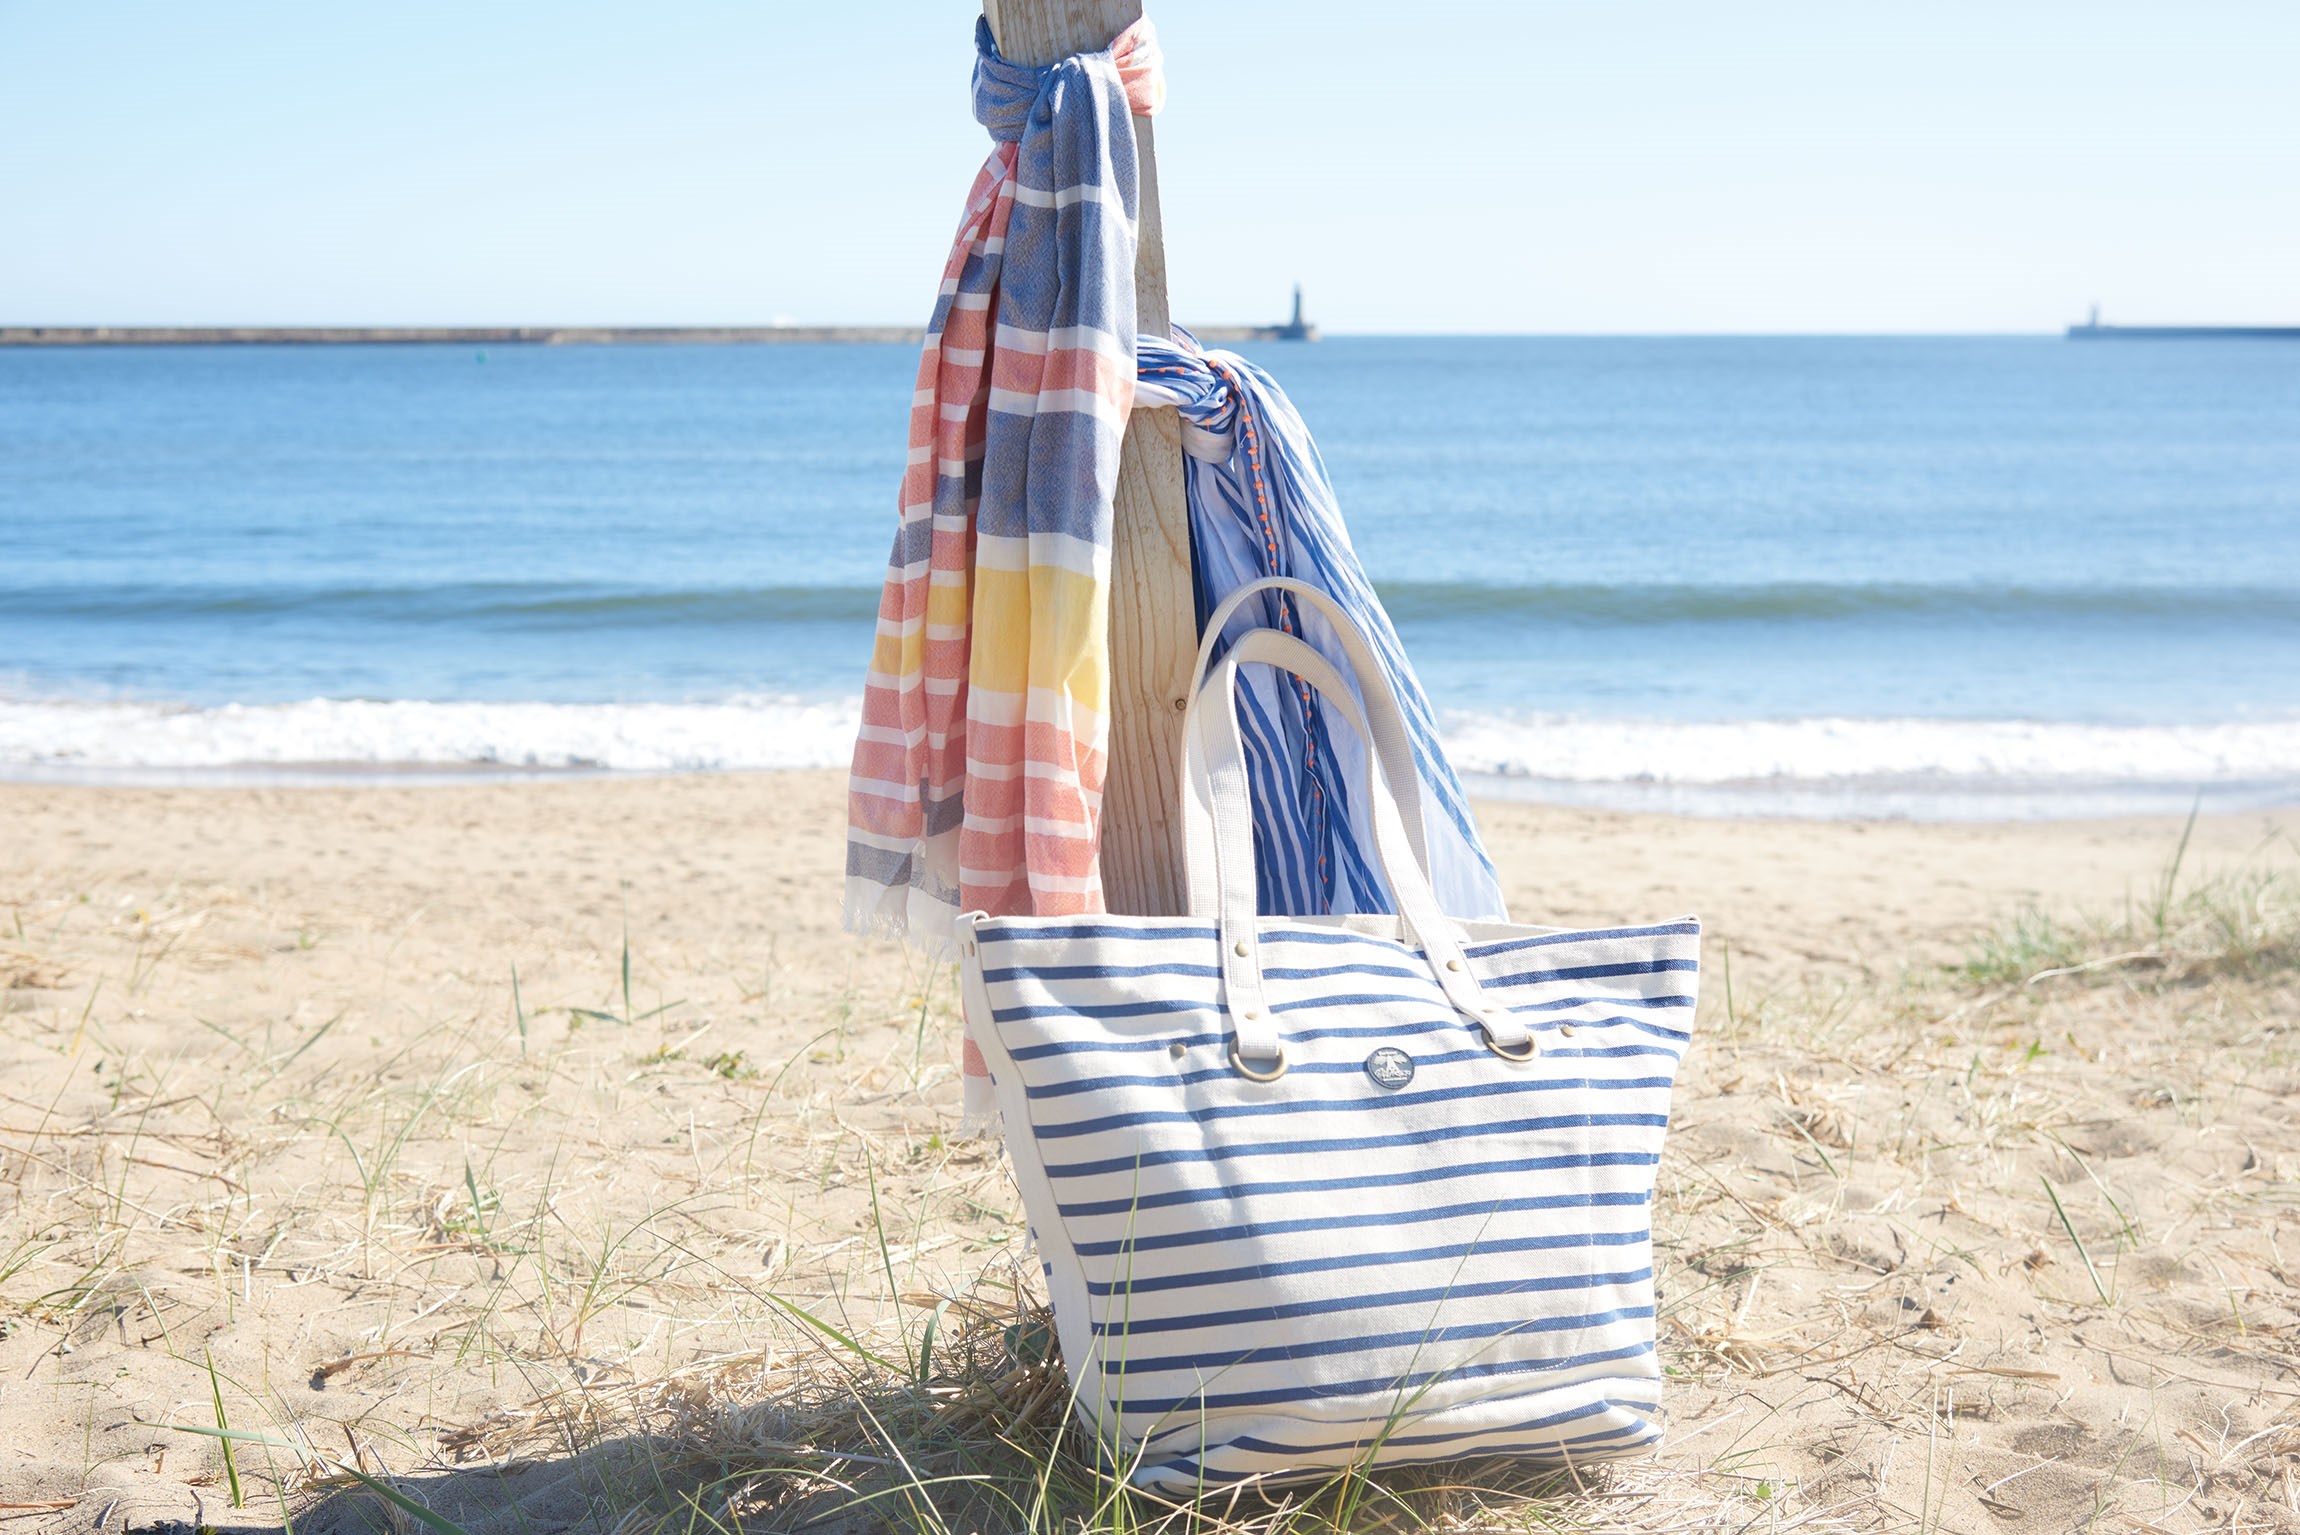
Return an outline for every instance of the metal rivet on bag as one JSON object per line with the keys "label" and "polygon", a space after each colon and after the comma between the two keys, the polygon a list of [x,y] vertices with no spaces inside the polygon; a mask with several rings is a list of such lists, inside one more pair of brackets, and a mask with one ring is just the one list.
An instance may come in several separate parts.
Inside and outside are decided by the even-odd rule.
{"label": "metal rivet on bag", "polygon": [[1250,952],[1250,945],[1246,942],[1241,940],[1234,944],[1234,953],[1240,957],[1247,957]]}
{"label": "metal rivet on bag", "polygon": [[1458,972],[1463,969],[1463,963],[1459,958],[1447,960],[1446,967],[1449,971]]}
{"label": "metal rivet on bag", "polygon": [[1172,1059],[1179,1061],[1186,1056],[1187,1048],[1182,1042],[1176,1041],[1169,1045],[1169,1054]]}
{"label": "metal rivet on bag", "polygon": [[1577,1032],[1577,1026],[1568,1022],[1559,1026],[1558,1032],[1564,1037],[1573,1037]]}
{"label": "metal rivet on bag", "polygon": [[1363,1063],[1364,1072],[1377,1086],[1394,1091],[1403,1088],[1413,1080],[1416,1069],[1413,1060],[1402,1050],[1392,1047],[1382,1047],[1371,1053]]}

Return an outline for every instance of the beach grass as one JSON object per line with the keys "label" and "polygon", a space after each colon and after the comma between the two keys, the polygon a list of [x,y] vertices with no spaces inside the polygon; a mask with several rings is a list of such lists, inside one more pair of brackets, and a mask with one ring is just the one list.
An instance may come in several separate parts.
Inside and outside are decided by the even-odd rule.
{"label": "beach grass", "polygon": [[2183,850],[2178,848],[2143,892],[2128,895],[2119,909],[2057,914],[2027,904],[1981,934],[1956,969],[1960,979],[1977,986],[2038,984],[2121,971],[2147,975],[2164,984],[2185,984],[2216,976],[2256,978],[2300,963],[2300,852],[2281,840],[2252,861],[2183,879]]}

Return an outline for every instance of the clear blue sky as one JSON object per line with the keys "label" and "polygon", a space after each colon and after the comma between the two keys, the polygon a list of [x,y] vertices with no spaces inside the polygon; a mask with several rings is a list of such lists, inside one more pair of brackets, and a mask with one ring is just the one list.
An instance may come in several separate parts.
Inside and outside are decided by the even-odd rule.
{"label": "clear blue sky", "polygon": [[[1172,96],[1158,136],[1176,317],[1208,323],[1273,317],[1298,277],[1328,328],[1346,331],[1975,331],[2051,329],[2098,300],[2112,319],[2300,323],[2300,13],[2293,0],[1649,3],[1634,0],[1150,1],[1167,49]],[[648,5],[557,0],[399,0],[387,5],[0,0],[0,323],[918,322],[984,140],[966,105],[972,7],[964,0],[674,0]]]}

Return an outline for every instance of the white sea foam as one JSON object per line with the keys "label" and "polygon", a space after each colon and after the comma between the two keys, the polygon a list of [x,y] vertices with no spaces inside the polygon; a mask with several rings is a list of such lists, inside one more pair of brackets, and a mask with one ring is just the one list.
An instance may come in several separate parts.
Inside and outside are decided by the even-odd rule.
{"label": "white sea foam", "polygon": [[2196,725],[2109,726],[2065,722],[1826,718],[1708,722],[1637,719],[1457,717],[1449,722],[1448,751],[1474,792],[1494,796],[1685,814],[1988,820],[2182,813],[2194,805],[2220,810],[2300,803],[2300,720]]}
{"label": "white sea foam", "polygon": [[1824,781],[1876,777],[2025,782],[2058,779],[2168,783],[2241,782],[2300,774],[2300,720],[2194,725],[2102,725],[2060,722],[1824,718],[1714,722],[1526,716],[1509,718],[1457,716],[1448,721],[1446,745],[1463,772],[1574,782],[1657,782],[1683,784]]}
{"label": "white sea foam", "polygon": [[[1446,720],[1446,743],[1455,763],[1480,793],[1692,812],[1995,817],[2179,809],[2200,791],[2215,805],[2300,800],[2300,719],[2184,726],[1919,719],[1808,719],[1717,722],[1459,714]],[[856,701],[755,696],[714,703],[579,704],[329,700],[201,708],[145,703],[0,699],[0,776],[189,781],[344,773],[758,771],[844,766],[860,714]]]}
{"label": "white sea foam", "polygon": [[710,704],[585,704],[330,700],[201,708],[122,702],[0,701],[0,770],[49,776],[146,776],[162,771],[240,772],[302,768],[669,771],[778,770],[843,765],[849,758],[860,713],[856,703],[757,697]]}

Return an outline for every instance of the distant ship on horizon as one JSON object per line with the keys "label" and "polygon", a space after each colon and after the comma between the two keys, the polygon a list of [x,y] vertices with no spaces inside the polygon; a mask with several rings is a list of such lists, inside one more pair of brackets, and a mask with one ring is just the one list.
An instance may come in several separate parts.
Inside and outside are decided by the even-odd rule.
{"label": "distant ship on horizon", "polygon": [[2300,326],[2126,326],[2103,324],[2100,318],[2100,305],[2093,304],[2084,322],[2066,327],[2066,338],[2073,340],[2208,340],[2223,339],[2300,340]]}

